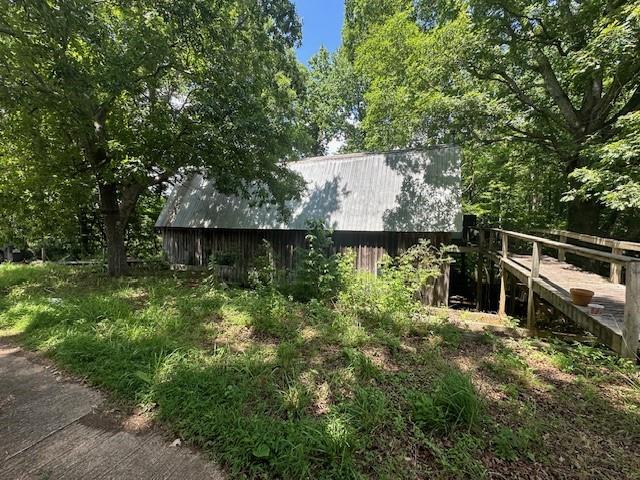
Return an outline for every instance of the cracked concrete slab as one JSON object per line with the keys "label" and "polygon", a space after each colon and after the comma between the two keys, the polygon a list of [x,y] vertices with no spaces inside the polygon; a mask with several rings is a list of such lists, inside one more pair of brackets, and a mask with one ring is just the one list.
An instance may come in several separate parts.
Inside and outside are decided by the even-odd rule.
{"label": "cracked concrete slab", "polygon": [[144,428],[136,432],[126,428],[116,419],[100,411],[105,399],[100,393],[90,388],[62,377],[52,368],[33,361],[18,348],[0,344],[0,479],[181,479],[223,479],[224,475],[217,465],[206,460],[203,455],[183,447],[173,447],[156,428]]}

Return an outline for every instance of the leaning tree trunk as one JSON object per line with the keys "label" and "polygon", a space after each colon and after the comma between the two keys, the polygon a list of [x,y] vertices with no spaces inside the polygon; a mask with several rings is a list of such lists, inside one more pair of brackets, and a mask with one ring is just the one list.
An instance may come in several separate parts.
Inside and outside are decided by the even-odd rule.
{"label": "leaning tree trunk", "polygon": [[125,245],[125,231],[126,223],[122,218],[120,211],[117,192],[117,188],[115,184],[101,184],[99,187],[101,208],[101,212],[103,217],[106,246],[108,275],[113,276],[120,276],[126,273],[128,269]]}

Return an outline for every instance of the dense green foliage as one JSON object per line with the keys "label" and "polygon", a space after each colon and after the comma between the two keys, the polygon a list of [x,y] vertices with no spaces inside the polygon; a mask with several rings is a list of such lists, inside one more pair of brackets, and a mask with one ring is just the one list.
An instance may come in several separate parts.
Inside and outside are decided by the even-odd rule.
{"label": "dense green foliage", "polygon": [[308,230],[305,236],[305,246],[295,251],[295,270],[293,274],[293,280],[292,291],[298,300],[306,301],[311,299],[324,300],[335,297],[343,283],[340,273],[339,264],[340,260],[337,254],[333,252],[332,230],[327,229],[324,221],[311,221],[307,226]]}
{"label": "dense green foliage", "polygon": [[[346,151],[418,147],[438,142],[464,145],[465,208],[487,222],[524,228],[553,225],[632,238],[640,235],[640,1],[439,0],[346,0],[343,45],[333,55],[322,48],[305,69],[295,60],[293,49],[300,39],[300,26],[291,0],[60,0],[24,2],[0,1],[0,239],[77,256],[97,254],[105,247],[111,274],[123,272],[127,253],[148,257],[156,252],[153,225],[168,185],[195,170],[205,171],[222,192],[250,195],[255,203],[283,203],[299,194],[302,182],[285,165],[302,154],[324,154],[335,141]],[[312,223],[293,272],[277,272],[272,248],[266,241],[248,276],[252,289],[233,288],[217,280],[215,271],[233,264],[240,252],[226,252],[211,259],[213,274],[141,271],[117,280],[96,271],[47,265],[0,265],[0,333],[51,356],[56,362],[108,391],[126,407],[139,406],[185,440],[210,452],[237,478],[471,478],[543,475],[552,479],[586,471],[605,479],[637,476],[640,432],[640,379],[637,368],[595,347],[473,334],[452,321],[472,314],[426,308],[420,298],[449,257],[423,241],[396,258],[384,257],[377,275],[353,270],[354,252],[334,252],[331,235],[322,222]]]}
{"label": "dense green foliage", "polygon": [[[393,258],[386,254],[381,260],[377,274],[356,272],[356,254],[351,248],[336,253],[333,242],[331,229],[327,228],[326,223],[318,220],[308,222],[304,245],[296,248],[293,253],[293,269],[277,269],[275,254],[270,243],[264,239],[259,252],[251,262],[246,283],[253,288],[270,292],[276,290],[301,302],[329,302],[338,300],[345,305],[361,306],[366,310],[356,310],[356,315],[385,315],[389,309],[402,314],[410,315],[420,308],[420,301],[426,288],[441,275],[443,265],[451,261],[448,247],[435,248],[425,239]],[[218,269],[224,260],[216,254],[210,261],[210,283],[217,284],[223,279]]]}
{"label": "dense green foliage", "polygon": [[122,411],[137,405],[186,442],[203,448],[226,467],[231,478],[474,478],[542,475],[554,478],[579,470],[610,478],[631,478],[637,471],[640,445],[629,440],[640,436],[640,377],[636,368],[593,347],[500,338],[487,333],[472,334],[449,322],[459,313],[399,304],[390,296],[376,294],[396,288],[368,275],[356,273],[335,303],[313,301],[301,304],[272,289],[243,290],[208,284],[200,273],[140,271],[118,280],[90,270],[47,265],[1,265],[0,270],[0,333],[48,355],[59,365],[111,393]]}
{"label": "dense green foliage", "polygon": [[[334,124],[341,125],[349,118],[357,122],[350,131],[339,130],[347,135],[346,150],[351,149],[349,134],[356,140],[352,144],[374,150],[411,147],[439,143],[458,143],[465,147],[464,175],[467,211],[504,226],[530,227],[567,224],[572,229],[632,237],[640,235],[638,216],[638,114],[640,102],[640,5],[637,1],[542,2],[538,1],[467,0],[430,2],[403,0],[347,0],[342,46],[338,56],[349,60],[351,67],[339,67],[343,72],[352,69],[360,89],[342,89],[343,102],[360,97],[359,118],[349,111]],[[331,75],[326,76],[325,84],[332,85]],[[318,61],[327,55],[320,51]]]}
{"label": "dense green foliage", "polygon": [[417,392],[411,399],[414,420],[418,426],[428,431],[435,430],[447,431],[462,425],[470,429],[478,425],[482,411],[482,405],[472,383],[467,376],[455,371],[445,374],[434,383],[433,391],[429,393]]}
{"label": "dense green foliage", "polygon": [[[2,229],[13,234],[17,223],[29,241],[43,237],[47,225],[57,221],[66,230],[83,209],[95,214],[98,206],[112,274],[126,269],[124,242],[126,228],[141,196],[158,190],[170,180],[193,169],[204,170],[224,192],[251,193],[257,202],[281,201],[297,194],[301,183],[282,163],[294,155],[299,126],[296,99],[304,81],[292,50],[300,37],[300,25],[289,0],[258,2],[243,0],[207,1],[121,1],[95,2],[90,0],[18,2],[0,1],[0,131],[2,135],[0,158],[3,181],[0,189],[2,214]],[[6,184],[5,174],[20,179],[15,187]],[[21,211],[22,207],[36,214],[31,222]]]}
{"label": "dense green foliage", "polygon": [[[57,244],[65,244],[69,251],[81,251],[83,240],[90,244],[95,221],[94,216],[98,215],[94,190],[94,186],[78,178],[73,169],[51,164],[44,165],[25,149],[18,150],[17,145],[11,145],[5,135],[0,145],[0,245],[10,242],[22,248],[28,243],[32,247],[47,245],[53,247]],[[0,126],[3,133],[7,130]]]}
{"label": "dense green foliage", "polygon": [[306,82],[305,112],[309,134],[313,137],[313,146],[310,153],[317,155],[322,155],[327,153],[330,142],[342,143],[342,150],[351,151],[360,151],[365,148],[359,123],[365,117],[363,96],[365,89],[364,79],[356,72],[354,67],[347,57],[345,49],[341,49],[332,55],[323,47],[310,59],[309,64],[308,76]]}
{"label": "dense green foliage", "polygon": [[301,38],[300,25],[291,1],[110,1],[0,2],[3,14],[0,20],[0,240],[80,257],[106,253],[114,269],[123,268],[124,242],[134,255],[153,254],[157,242],[150,229],[168,185],[194,170],[204,169],[222,191],[251,195],[254,201],[279,203],[299,193],[301,182],[284,167],[284,161],[308,154],[323,154],[340,144],[342,151],[394,149],[452,142],[464,146],[465,209],[490,223],[519,228],[553,226],[634,239],[640,235],[640,3],[629,1],[446,0],[435,2],[404,0],[346,0],[342,46],[333,54],[322,48],[304,67],[295,60],[293,48]]}

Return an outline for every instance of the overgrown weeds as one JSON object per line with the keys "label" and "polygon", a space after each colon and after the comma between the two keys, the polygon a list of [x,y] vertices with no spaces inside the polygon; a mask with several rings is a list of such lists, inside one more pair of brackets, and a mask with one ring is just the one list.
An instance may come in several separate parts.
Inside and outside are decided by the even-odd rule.
{"label": "overgrown weeds", "polygon": [[[628,440],[640,437],[640,393],[637,369],[606,356],[600,351],[572,345],[514,341],[497,336],[482,342],[452,325],[446,317],[457,313],[443,310],[434,315],[422,307],[416,297],[392,298],[396,287],[354,272],[334,298],[299,302],[264,282],[253,291],[203,283],[204,276],[196,273],[152,272],[115,280],[95,271],[47,265],[33,266],[4,265],[0,267],[0,335],[13,335],[26,346],[43,351],[64,367],[79,374],[131,405],[139,405],[189,443],[207,450],[223,463],[233,478],[479,478],[490,475],[526,477],[541,470],[551,477],[562,475],[570,461],[617,478],[627,478],[637,471],[638,445]],[[596,454],[603,443],[607,445],[608,456]]]}
{"label": "overgrown weeds", "polygon": [[412,392],[409,398],[413,411],[413,418],[416,424],[427,431],[439,431],[448,433],[461,425],[470,431],[479,424],[483,408],[482,402],[468,376],[458,371],[448,371],[438,378],[431,387],[430,392]]}

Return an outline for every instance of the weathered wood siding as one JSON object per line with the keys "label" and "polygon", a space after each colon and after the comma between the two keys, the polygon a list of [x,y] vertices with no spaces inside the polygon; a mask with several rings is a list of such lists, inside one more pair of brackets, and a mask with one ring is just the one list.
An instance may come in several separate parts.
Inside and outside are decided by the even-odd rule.
{"label": "weathered wood siding", "polygon": [[[165,228],[159,230],[162,236],[163,248],[171,265],[177,268],[205,268],[212,256],[222,256],[231,254],[235,260],[232,265],[216,266],[221,277],[227,282],[246,283],[248,272],[263,243],[263,239],[269,241],[272,247],[277,267],[281,269],[292,269],[294,262],[294,252],[297,247],[304,246],[306,231],[300,230],[191,229],[180,228]],[[451,235],[447,233],[360,232],[348,232],[340,231],[333,234],[334,250],[340,252],[350,248],[356,253],[356,269],[376,273],[378,264],[385,253],[395,256],[417,243],[421,239],[428,239],[435,246],[451,243]],[[447,305],[449,288],[449,265],[443,268],[443,275],[422,293],[423,301],[428,304],[437,305]]]}
{"label": "weathered wood siding", "polygon": [[[281,268],[291,268],[294,262],[293,253],[296,248],[304,245],[306,232],[302,230],[255,230],[233,229],[193,229],[165,228],[161,230],[164,251],[170,264],[176,266],[205,267],[212,256],[233,254],[236,258],[235,266],[228,270],[232,280],[242,281],[255,256],[259,252],[263,239],[269,241],[272,246],[277,264]],[[429,239],[435,246],[450,242],[451,238],[449,233],[356,232],[348,232],[340,231],[333,234],[334,247],[337,252],[351,247],[356,254],[356,267],[360,270],[376,272],[378,263],[385,253],[394,256],[417,243],[420,238]]]}

